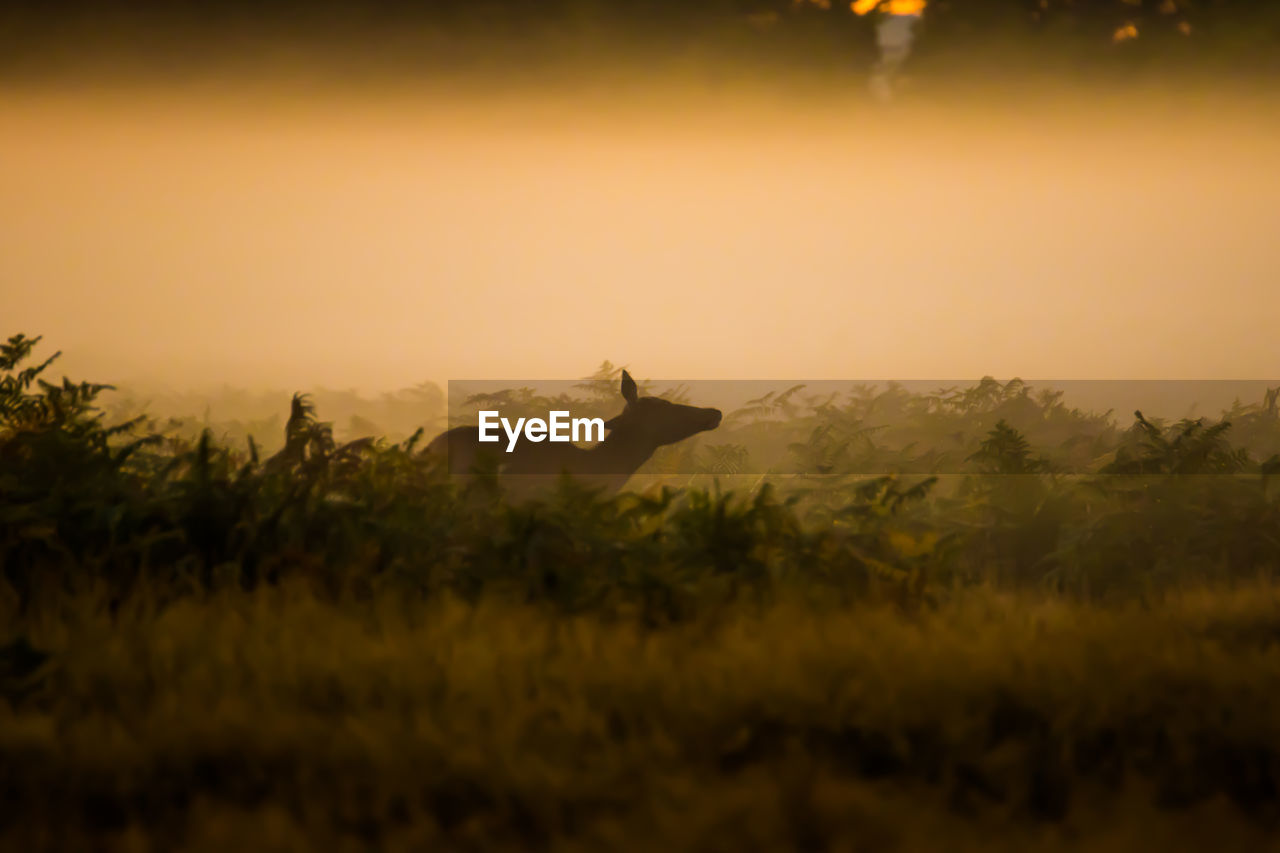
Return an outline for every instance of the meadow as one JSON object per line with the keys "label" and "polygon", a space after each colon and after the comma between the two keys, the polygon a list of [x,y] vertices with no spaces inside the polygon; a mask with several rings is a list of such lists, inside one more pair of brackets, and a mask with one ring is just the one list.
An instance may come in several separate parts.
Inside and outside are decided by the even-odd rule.
{"label": "meadow", "polygon": [[[558,849],[831,850],[1267,848],[1280,821],[1280,586],[1273,577],[1280,560],[1280,423],[1275,390],[1208,419],[1172,421],[1086,412],[1014,379],[924,393],[856,387],[831,400],[779,393],[727,414],[722,428],[656,454],[630,491],[607,497],[566,484],[538,501],[508,501],[496,477],[453,483],[405,414],[383,399],[389,439],[358,435],[377,412],[335,427],[303,396],[278,423],[168,419],[91,383],[46,381],[53,360],[36,357],[38,339],[13,336],[0,351],[0,571],[0,846],[15,849]],[[604,406],[617,370],[609,364],[582,385],[583,404]],[[419,388],[424,423],[443,414],[440,401]]]}

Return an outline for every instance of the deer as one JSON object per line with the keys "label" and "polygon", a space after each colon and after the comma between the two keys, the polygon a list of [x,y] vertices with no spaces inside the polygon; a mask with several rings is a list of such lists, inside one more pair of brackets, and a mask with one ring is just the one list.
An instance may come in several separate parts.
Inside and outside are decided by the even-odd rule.
{"label": "deer", "polygon": [[659,447],[677,443],[696,434],[718,428],[722,418],[721,410],[679,404],[657,397],[639,396],[637,384],[625,369],[621,376],[620,391],[626,406],[620,414],[604,422],[605,438],[592,447],[585,448],[569,443],[520,443],[509,454],[493,444],[480,443],[480,428],[469,426],[457,427],[440,434],[428,445],[427,452],[447,459],[450,472],[466,476],[472,473],[481,454],[491,454],[490,459],[497,462],[499,476],[506,484],[519,486],[521,493],[551,485],[566,474],[607,494],[617,493]]}

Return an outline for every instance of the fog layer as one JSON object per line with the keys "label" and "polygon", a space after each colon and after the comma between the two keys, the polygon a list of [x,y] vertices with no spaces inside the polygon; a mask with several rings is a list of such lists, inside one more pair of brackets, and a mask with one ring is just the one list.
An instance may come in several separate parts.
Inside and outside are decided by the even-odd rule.
{"label": "fog layer", "polygon": [[511,97],[413,92],[297,96],[214,93],[0,93],[0,275],[5,333],[43,334],[78,379],[252,386],[394,388],[429,379],[580,376],[608,358],[650,376],[702,378],[903,378],[1011,376],[1050,378],[1256,378],[1276,375],[1274,329],[1280,262],[1273,226],[1280,182],[1277,126],[1249,104],[1061,100],[1024,110],[933,102],[875,107],[850,79],[850,92],[796,102],[739,96]]}

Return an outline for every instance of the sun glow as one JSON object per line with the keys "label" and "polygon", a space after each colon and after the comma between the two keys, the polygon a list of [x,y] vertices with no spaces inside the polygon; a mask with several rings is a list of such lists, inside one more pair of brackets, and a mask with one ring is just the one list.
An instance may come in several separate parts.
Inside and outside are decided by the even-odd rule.
{"label": "sun glow", "polygon": [[926,5],[926,0],[853,0],[850,7],[853,12],[859,15],[865,15],[878,8],[892,15],[922,15]]}

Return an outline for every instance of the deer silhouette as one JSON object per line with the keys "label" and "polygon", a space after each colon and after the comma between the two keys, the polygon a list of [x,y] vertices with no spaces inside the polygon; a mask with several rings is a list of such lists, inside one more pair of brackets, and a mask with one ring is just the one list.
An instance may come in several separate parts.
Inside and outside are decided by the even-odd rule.
{"label": "deer silhouette", "polygon": [[479,427],[457,427],[439,435],[428,446],[428,453],[446,455],[450,473],[467,476],[473,473],[482,454],[489,454],[504,482],[522,492],[552,485],[563,473],[610,493],[619,491],[635,471],[661,446],[672,444],[719,426],[723,414],[718,409],[689,406],[654,397],[641,397],[631,374],[623,370],[620,391],[626,405],[623,412],[603,424],[608,433],[602,441],[588,449],[568,443],[518,443],[509,454],[498,445],[479,442]]}

